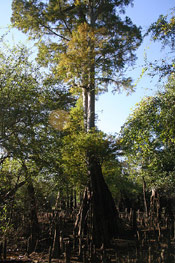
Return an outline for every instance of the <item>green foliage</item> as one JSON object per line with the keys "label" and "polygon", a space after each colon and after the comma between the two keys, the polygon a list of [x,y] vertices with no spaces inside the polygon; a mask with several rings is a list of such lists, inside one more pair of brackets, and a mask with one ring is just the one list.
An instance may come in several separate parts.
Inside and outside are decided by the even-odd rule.
{"label": "green foliage", "polygon": [[139,184],[134,183],[130,176],[127,175],[124,171],[122,162],[119,162],[119,160],[115,158],[110,158],[109,160],[105,161],[104,162],[102,167],[105,180],[108,185],[116,204],[119,205],[120,200],[132,200],[133,202],[134,203],[141,191],[140,190]]}
{"label": "green foliage", "polygon": [[63,139],[62,156],[63,162],[62,166],[65,178],[67,175],[69,179],[69,184],[77,188],[78,189],[82,189],[87,183],[89,179],[87,175],[87,152],[101,164],[102,164],[106,161],[115,156],[114,140],[107,136],[102,132],[94,130],[87,134],[84,128],[83,116],[82,99],[78,99],[76,107],[72,108],[69,115],[69,121],[66,126],[65,135]]}
{"label": "green foliage", "polygon": [[[167,15],[160,15],[157,21],[155,22],[150,26],[148,31],[146,35],[150,33],[153,41],[159,41],[162,45],[162,49],[166,49],[170,48],[171,49],[166,52],[167,54],[166,59],[162,59],[154,61],[150,63],[146,60],[146,66],[149,70],[151,75],[155,76],[155,75],[159,74],[160,75],[160,79],[166,76],[170,76],[174,71],[175,73],[175,59],[174,55],[175,43],[175,21],[174,8],[173,8],[171,13]],[[170,52],[171,56],[168,56]]]}
{"label": "green foliage", "polygon": [[9,235],[12,229],[13,229],[13,225],[11,223],[9,219],[9,212],[7,206],[8,205],[4,205],[2,209],[0,211],[0,232],[2,236],[3,237]]}
{"label": "green foliage", "polygon": [[110,143],[102,132],[97,132],[95,131],[87,134],[87,133],[83,131],[81,131],[74,133],[70,133],[70,134],[64,137],[64,146],[62,150],[63,164],[64,173],[70,175],[72,175],[72,180],[71,178],[73,184],[81,187],[86,185],[89,179],[87,176],[87,152],[91,154],[92,158],[96,159],[102,164],[105,159],[108,158],[111,151],[110,147]]}
{"label": "green foliage", "polygon": [[165,47],[168,45],[173,49],[174,49],[175,41],[175,29],[174,31],[175,25],[175,19],[174,10],[173,8],[171,14],[167,15],[160,15],[157,21],[150,26],[149,31],[150,32],[152,33],[152,37],[154,41],[158,40],[162,42],[163,47]]}
{"label": "green foliage", "polygon": [[[50,142],[55,139],[54,131],[48,123],[49,114],[54,110],[59,108],[68,109],[72,100],[67,92],[61,90],[58,83],[53,83],[48,80],[45,81],[37,68],[32,65],[28,60],[28,54],[24,47],[17,49],[16,47],[5,54],[1,51],[0,58],[1,62],[0,81],[1,88],[0,97],[0,104],[1,108],[0,121],[1,146],[8,155],[18,158],[22,157],[27,158],[35,154],[39,157]],[[48,136],[50,132],[50,137]]]}
{"label": "green foliage", "polygon": [[[0,164],[0,197],[2,208],[6,202],[9,206],[13,198],[13,206],[8,209],[17,209],[24,207],[28,210],[26,198],[25,187],[21,187],[32,180],[36,186],[37,181],[44,185],[44,189],[50,190],[50,186],[55,192],[54,180],[61,184],[63,176],[61,165],[61,156],[62,138],[65,131],[55,130],[49,122],[49,117],[53,111],[58,110],[68,112],[75,101],[66,90],[62,90],[60,83],[56,80],[40,73],[36,63],[35,65],[30,61],[30,57],[28,52],[24,46],[9,48],[4,52],[4,45],[0,52],[0,106],[1,110],[0,115],[0,145],[1,149]],[[46,196],[45,190],[43,190],[43,196]],[[45,186],[44,182],[47,182],[48,188]]]}
{"label": "green foliage", "polygon": [[174,152],[175,154],[175,142],[174,138],[175,134],[174,120],[175,112],[175,97],[174,88],[175,86],[174,75],[172,75],[163,93],[157,93],[156,96],[143,99],[137,106],[137,107],[122,128],[121,133],[121,141],[124,151],[127,156],[131,171],[132,171],[134,176],[144,176],[151,187],[153,186],[157,188],[168,189],[173,190],[175,185],[174,177],[175,169]]}

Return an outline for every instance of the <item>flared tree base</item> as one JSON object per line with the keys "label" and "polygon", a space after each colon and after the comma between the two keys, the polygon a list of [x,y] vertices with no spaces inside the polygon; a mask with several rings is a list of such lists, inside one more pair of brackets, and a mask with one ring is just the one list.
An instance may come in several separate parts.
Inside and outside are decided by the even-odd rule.
{"label": "flared tree base", "polygon": [[83,236],[87,234],[91,236],[92,241],[98,248],[102,245],[107,246],[109,245],[112,238],[119,235],[120,222],[118,212],[116,209],[114,201],[111,193],[103,177],[101,166],[97,161],[91,158],[89,161],[89,174],[90,182],[88,186],[85,190],[83,199],[82,204],[79,211],[75,225],[75,229],[76,229],[79,236]]}

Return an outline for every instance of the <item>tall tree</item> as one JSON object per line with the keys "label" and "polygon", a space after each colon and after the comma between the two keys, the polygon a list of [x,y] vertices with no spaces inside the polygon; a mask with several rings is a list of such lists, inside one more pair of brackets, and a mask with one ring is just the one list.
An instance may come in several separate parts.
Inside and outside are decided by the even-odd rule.
{"label": "tall tree", "polygon": [[[120,15],[124,14],[126,6],[132,3],[132,0],[110,0],[106,1],[82,0],[66,0],[68,1],[56,0],[45,1],[35,0],[30,1],[24,0],[13,0],[12,9],[13,11],[11,20],[14,26],[26,33],[33,39],[39,39],[39,47],[38,60],[44,65],[50,67],[55,76],[63,79],[66,83],[75,92],[81,93],[83,98],[84,116],[84,127],[86,132],[90,132],[95,126],[95,95],[98,90],[106,89],[107,85],[114,82],[116,91],[123,86],[132,88],[131,82],[131,78],[125,78],[123,74],[127,64],[131,65],[135,58],[135,51],[141,43],[141,34],[140,29],[135,26],[128,17],[122,19]],[[93,153],[88,151],[87,156],[88,172],[90,183],[89,190],[93,205],[94,224],[93,229],[93,236],[96,243],[108,243],[109,240],[118,230],[116,226],[116,218],[117,214],[114,202],[102,175],[101,167],[97,158]]]}
{"label": "tall tree", "polygon": [[135,59],[135,51],[141,43],[141,36],[140,29],[135,26],[127,16],[123,21],[120,17],[120,13],[124,13],[125,6],[133,2],[131,0],[96,1],[91,0],[87,1],[65,1],[51,0],[46,5],[45,1],[35,0],[31,1],[23,0],[18,1],[14,0],[12,6],[12,24],[25,33],[29,33],[29,36],[34,39],[39,39],[39,55],[38,59],[45,65],[50,65],[56,75],[62,78],[74,88],[77,87],[82,89],[84,101],[84,108],[87,130],[91,129],[94,125],[95,108],[94,99],[96,90],[101,88],[101,84],[115,82],[115,89],[119,89],[122,86],[131,87],[131,79],[123,77],[123,71],[127,64],[131,64]]}

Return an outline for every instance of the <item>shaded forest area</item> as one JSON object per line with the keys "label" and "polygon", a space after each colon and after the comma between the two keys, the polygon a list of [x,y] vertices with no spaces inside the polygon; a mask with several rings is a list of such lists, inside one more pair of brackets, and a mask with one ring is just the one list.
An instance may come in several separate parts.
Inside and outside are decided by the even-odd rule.
{"label": "shaded forest area", "polygon": [[[21,44],[14,47],[7,45],[6,36],[1,37],[0,48],[0,187],[0,262],[84,262],[112,262],[175,262],[175,116],[174,34],[175,22],[173,10],[170,15],[161,15],[157,21],[151,25],[144,37],[141,28],[133,24],[129,18],[124,16],[126,7],[133,2],[129,0],[113,1],[72,1],[12,0],[12,25],[28,35],[35,43],[38,52],[35,59],[27,48]],[[95,99],[97,95],[108,90],[109,85],[113,86],[115,92],[125,89],[129,92],[133,91],[132,79],[125,75],[127,66],[133,64],[136,59],[135,53],[147,34],[151,36],[153,41],[159,41],[164,49],[169,47],[172,53],[172,61],[150,62],[146,61],[142,73],[147,72],[153,76],[158,76],[167,78],[165,86],[153,96],[144,98],[136,107],[121,128],[121,133],[115,136],[105,134],[96,127]]]}

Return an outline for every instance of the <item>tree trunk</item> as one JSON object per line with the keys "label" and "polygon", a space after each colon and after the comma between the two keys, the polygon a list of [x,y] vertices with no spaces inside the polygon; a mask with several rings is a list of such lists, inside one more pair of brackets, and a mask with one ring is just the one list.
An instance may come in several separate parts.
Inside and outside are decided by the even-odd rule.
{"label": "tree trunk", "polygon": [[28,183],[27,188],[29,197],[30,205],[30,212],[31,230],[31,234],[29,239],[28,252],[29,254],[35,250],[39,234],[39,226],[37,214],[37,209],[36,205],[35,192],[32,181],[30,180]]}
{"label": "tree trunk", "polygon": [[28,197],[29,197],[30,209],[30,217],[31,231],[30,236],[28,240],[27,250],[28,254],[32,253],[35,250],[38,239],[40,229],[37,215],[37,208],[35,196],[35,191],[31,177],[28,171],[27,167],[24,160],[23,164],[23,168],[25,172],[25,177],[27,185]]}
{"label": "tree trunk", "polygon": [[75,229],[74,227],[75,233],[76,231],[79,237],[80,237],[84,235],[85,226],[87,223],[87,219],[88,213],[90,206],[90,191],[89,187],[86,187],[84,193],[82,202],[80,207],[79,212],[77,216],[75,224]]}
{"label": "tree trunk", "polygon": [[88,132],[93,128],[95,127],[95,89],[94,85],[91,85],[90,89],[88,93],[88,103],[87,107],[88,105],[87,114],[88,112],[87,119],[87,132]]}
{"label": "tree trunk", "polygon": [[146,183],[144,177],[142,177],[143,183],[143,194],[144,208],[146,217],[148,217],[148,211],[146,197]]}
{"label": "tree trunk", "polygon": [[98,246],[102,245],[100,244],[108,245],[111,239],[119,234],[119,218],[112,195],[103,177],[101,166],[95,158],[91,157],[90,158],[89,167],[91,187],[92,212],[93,217],[92,218],[93,225],[92,226],[92,232],[93,242]]}
{"label": "tree trunk", "polygon": [[60,227],[59,222],[56,222],[55,230],[54,234],[53,243],[52,249],[52,253],[51,257],[57,259],[59,258],[60,254]]}
{"label": "tree trunk", "polygon": [[[94,156],[89,158],[88,170],[89,174],[90,182],[88,186],[85,190],[82,204],[79,211],[75,225],[75,229],[77,230],[79,238],[87,234],[87,230],[90,237],[95,245],[99,247],[103,244],[106,246],[109,245],[111,239],[119,235],[119,217],[114,201],[106,183],[103,177],[101,166],[95,158]],[[92,226],[88,227],[88,221],[91,221],[91,225]],[[91,213],[89,212],[91,208]]]}
{"label": "tree trunk", "polygon": [[87,122],[88,108],[88,98],[87,87],[85,87],[87,86],[83,87],[82,92],[83,103],[84,113],[84,127],[86,131],[87,129]]}

